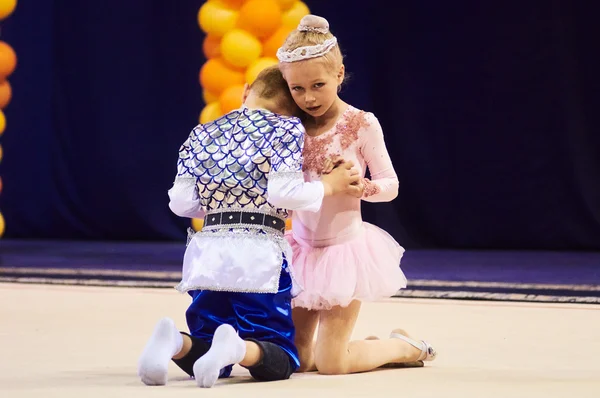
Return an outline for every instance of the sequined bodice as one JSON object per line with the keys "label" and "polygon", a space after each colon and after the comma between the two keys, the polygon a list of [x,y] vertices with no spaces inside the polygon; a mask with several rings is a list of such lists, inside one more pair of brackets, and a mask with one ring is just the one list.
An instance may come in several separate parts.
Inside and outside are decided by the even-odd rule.
{"label": "sequined bodice", "polygon": [[[183,145],[187,150],[181,151],[178,166],[178,178],[192,177],[196,178],[201,204],[207,211],[230,208],[255,209],[276,213],[287,218],[287,212],[282,209],[277,209],[267,202],[267,190],[268,176],[278,164],[293,171],[296,159],[301,159],[302,148],[293,140],[286,143],[285,135],[287,131],[297,128],[300,123],[299,119],[280,116],[265,110],[244,108],[232,112],[210,123],[198,126]],[[275,143],[279,143],[280,148],[274,148]],[[279,163],[273,158],[285,160]]]}

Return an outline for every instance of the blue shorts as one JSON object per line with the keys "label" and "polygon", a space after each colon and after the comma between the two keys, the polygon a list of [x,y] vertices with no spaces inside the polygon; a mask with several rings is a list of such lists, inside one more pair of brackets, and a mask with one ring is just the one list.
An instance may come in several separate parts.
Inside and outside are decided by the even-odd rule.
{"label": "blue shorts", "polygon": [[[229,324],[237,330],[242,339],[250,338],[275,344],[288,354],[292,367],[295,371],[300,365],[297,349],[294,344],[295,330],[292,319],[291,298],[292,280],[287,270],[287,263],[284,259],[279,285],[278,293],[238,293],[210,291],[206,290],[189,292],[193,300],[186,312],[187,323],[191,335],[211,343],[216,328],[225,323]],[[228,377],[232,371],[230,366],[221,371],[221,377]]]}

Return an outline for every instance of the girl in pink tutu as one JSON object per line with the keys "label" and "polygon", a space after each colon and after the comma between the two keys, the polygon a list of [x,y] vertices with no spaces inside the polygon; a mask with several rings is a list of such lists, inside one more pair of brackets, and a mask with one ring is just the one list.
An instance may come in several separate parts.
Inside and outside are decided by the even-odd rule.
{"label": "girl in pink tutu", "polygon": [[[413,340],[400,330],[393,331],[390,339],[349,341],[363,301],[371,301],[392,296],[400,289],[406,287],[406,279],[399,265],[404,249],[385,231],[361,219],[361,200],[372,202],[385,202],[393,200],[397,195],[399,183],[384,142],[383,132],[377,118],[373,114],[358,109],[342,101],[337,94],[344,79],[343,58],[335,36],[331,34],[327,20],[310,14],[303,18],[296,30],[291,33],[277,53],[281,70],[296,103],[307,115],[304,121],[306,131],[303,169],[306,180],[312,181],[329,172],[340,159],[352,162],[363,178],[368,167],[372,179],[362,178],[357,196],[341,195],[324,199],[320,212],[293,211],[292,233],[287,236],[293,249],[293,262],[294,276],[303,290],[295,297],[293,315],[296,332],[295,342],[299,351],[301,364],[300,371],[316,370],[325,374],[342,374],[368,371],[390,363],[410,363],[433,360],[436,354],[434,349],[424,341]],[[318,325],[316,344],[312,342]]]}

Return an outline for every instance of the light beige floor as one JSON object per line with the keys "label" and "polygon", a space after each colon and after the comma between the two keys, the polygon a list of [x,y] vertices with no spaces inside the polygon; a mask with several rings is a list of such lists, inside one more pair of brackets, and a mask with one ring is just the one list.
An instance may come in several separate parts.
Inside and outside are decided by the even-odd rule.
{"label": "light beige floor", "polygon": [[163,316],[173,317],[181,328],[185,328],[184,312],[189,302],[188,297],[169,289],[140,289],[0,284],[0,398],[40,397],[57,397],[107,398],[120,397],[275,397],[282,398],[305,397],[503,397],[560,397],[567,398],[600,397],[600,305],[532,304],[407,299],[394,299],[381,303],[364,304],[354,337],[361,338],[373,333],[386,336],[392,328],[400,327],[435,344],[439,354],[438,360],[426,368],[387,370],[348,376],[294,375],[291,380],[273,383],[251,383],[247,371],[241,368],[234,368],[235,378],[220,382],[211,390],[200,390],[173,364],[170,383],[164,387],[145,387],[136,377],[137,358],[156,321]]}

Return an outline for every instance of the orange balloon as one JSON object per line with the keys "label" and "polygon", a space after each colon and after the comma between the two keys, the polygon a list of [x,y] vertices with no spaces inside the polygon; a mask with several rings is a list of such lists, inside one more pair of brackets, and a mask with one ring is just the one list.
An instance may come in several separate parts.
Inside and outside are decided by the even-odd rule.
{"label": "orange balloon", "polygon": [[234,85],[229,87],[220,95],[219,100],[220,105],[223,112],[225,114],[233,110],[240,108],[242,104],[242,97],[244,89],[244,85]]}
{"label": "orange balloon", "polygon": [[292,6],[297,0],[277,0],[278,3],[280,7],[283,11],[285,11],[291,8]]}
{"label": "orange balloon", "polygon": [[218,58],[210,59],[201,67],[199,75],[199,80],[202,87],[215,95],[219,95],[229,86],[237,84],[243,84],[245,81],[245,77],[243,71],[234,68],[228,65],[221,57]]}
{"label": "orange balloon", "polygon": [[274,33],[280,25],[282,21],[282,13],[279,4],[274,0],[248,0],[239,11],[238,27],[251,33],[260,39],[268,37]]}
{"label": "orange balloon", "polygon": [[0,213],[0,237],[2,237],[4,233],[5,229],[5,221],[2,215],[2,213]]}
{"label": "orange balloon", "polygon": [[11,74],[12,74],[16,67],[17,59],[16,54],[10,45],[3,41],[0,41],[0,80],[3,80]]}
{"label": "orange balloon", "polygon": [[218,101],[218,95],[216,95],[212,93],[207,90],[203,90],[202,96],[205,103],[206,104],[207,104]]}
{"label": "orange balloon", "polygon": [[0,83],[0,109],[4,109],[8,104],[10,101],[12,97],[12,91],[10,83],[6,80]]}
{"label": "orange balloon", "polygon": [[281,26],[277,31],[263,42],[263,57],[271,57],[276,58],[276,53],[278,49],[282,46],[290,32],[295,29],[288,26]]}
{"label": "orange balloon", "polygon": [[206,58],[209,59],[220,57],[221,53],[220,46],[221,42],[221,38],[216,36],[211,35],[207,35],[203,42],[203,52]]}

